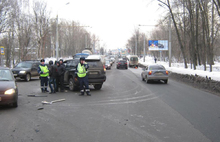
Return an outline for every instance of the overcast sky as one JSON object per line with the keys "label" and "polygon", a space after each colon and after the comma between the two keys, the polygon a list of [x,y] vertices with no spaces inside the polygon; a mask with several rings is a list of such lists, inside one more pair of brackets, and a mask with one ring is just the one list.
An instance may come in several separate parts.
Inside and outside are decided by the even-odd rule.
{"label": "overcast sky", "polygon": [[[125,48],[127,41],[132,35],[134,33],[134,29],[138,27],[139,24],[144,25],[155,25],[160,17],[163,12],[164,14],[164,9],[159,7],[157,0],[61,0],[44,0],[48,3],[48,7],[52,12],[51,17],[55,17],[57,12],[60,18],[70,20],[77,21],[86,26],[90,26],[93,28],[87,28],[91,33],[97,35],[100,39],[101,47],[104,43],[108,49]],[[153,26],[149,26],[147,27],[139,27],[143,32],[148,33]],[[71,3],[68,5],[64,5],[68,2]]]}

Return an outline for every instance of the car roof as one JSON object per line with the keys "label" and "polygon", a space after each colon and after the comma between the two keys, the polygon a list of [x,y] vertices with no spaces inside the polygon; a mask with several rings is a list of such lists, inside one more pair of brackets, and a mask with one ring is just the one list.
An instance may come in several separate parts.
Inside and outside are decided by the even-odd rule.
{"label": "car roof", "polygon": [[89,55],[86,59],[86,61],[93,60],[100,61],[101,60],[101,56],[99,55]]}

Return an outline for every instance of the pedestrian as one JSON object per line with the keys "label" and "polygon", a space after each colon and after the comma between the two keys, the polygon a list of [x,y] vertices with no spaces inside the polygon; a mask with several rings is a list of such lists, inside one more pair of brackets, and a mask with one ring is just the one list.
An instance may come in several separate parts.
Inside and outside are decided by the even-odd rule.
{"label": "pedestrian", "polygon": [[38,72],[40,75],[41,89],[42,93],[46,92],[50,92],[47,90],[48,83],[48,80],[49,72],[48,68],[45,64],[45,60],[43,59],[41,59],[41,63],[38,68]]}
{"label": "pedestrian", "polygon": [[60,62],[59,61],[55,61],[56,71],[57,71],[56,78],[56,92],[60,91],[59,90],[58,88],[60,87],[60,81],[59,77],[58,68],[60,66]]}
{"label": "pedestrian", "polygon": [[63,60],[61,59],[58,63],[58,68],[57,66],[58,71],[60,86],[60,91],[63,92],[64,92],[64,79],[65,69],[65,65],[63,64]]}
{"label": "pedestrian", "polygon": [[[57,70],[57,66],[55,65],[53,65],[53,61],[49,61],[49,78],[50,76],[49,81],[49,86],[51,91],[50,94],[55,93],[56,93],[56,87],[57,89],[56,84]],[[53,83],[53,87],[52,85]]]}
{"label": "pedestrian", "polygon": [[76,74],[77,74],[80,85],[80,96],[83,95],[84,95],[84,91],[86,91],[87,95],[90,96],[91,96],[89,86],[88,80],[87,71],[89,67],[87,63],[85,61],[85,57],[81,57],[80,59],[80,63],[78,63],[78,65],[76,67]]}
{"label": "pedestrian", "polygon": [[157,60],[157,59],[158,58],[153,59],[155,60],[155,64]]}

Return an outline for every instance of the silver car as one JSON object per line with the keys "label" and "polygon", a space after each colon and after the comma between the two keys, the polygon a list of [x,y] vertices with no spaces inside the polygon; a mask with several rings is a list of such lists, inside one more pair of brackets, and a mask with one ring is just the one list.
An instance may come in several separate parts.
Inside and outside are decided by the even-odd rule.
{"label": "silver car", "polygon": [[168,72],[165,68],[164,66],[160,65],[149,65],[147,66],[145,67],[147,68],[143,68],[143,72],[141,74],[142,80],[147,82],[148,84],[149,82],[150,81],[158,81],[163,80],[166,85],[168,81]]}

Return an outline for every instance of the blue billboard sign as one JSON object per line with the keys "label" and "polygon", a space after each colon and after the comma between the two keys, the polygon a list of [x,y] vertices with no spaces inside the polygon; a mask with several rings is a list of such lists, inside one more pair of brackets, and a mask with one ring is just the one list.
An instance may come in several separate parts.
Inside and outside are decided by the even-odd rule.
{"label": "blue billboard sign", "polygon": [[148,43],[148,47],[149,51],[159,51],[166,50],[164,51],[168,50],[168,40],[149,40]]}

